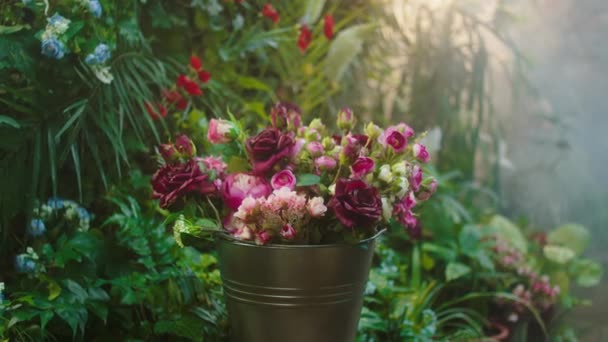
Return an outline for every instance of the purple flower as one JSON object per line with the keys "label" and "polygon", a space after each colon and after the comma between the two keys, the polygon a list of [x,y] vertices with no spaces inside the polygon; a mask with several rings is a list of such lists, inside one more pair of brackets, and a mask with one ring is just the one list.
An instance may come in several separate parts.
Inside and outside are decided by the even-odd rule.
{"label": "purple flower", "polygon": [[277,190],[283,187],[287,187],[291,190],[295,189],[296,183],[296,178],[292,171],[288,170],[283,170],[278,172],[272,176],[271,181],[271,185],[273,189]]}
{"label": "purple flower", "polygon": [[249,196],[254,198],[266,197],[272,192],[272,188],[265,179],[251,174],[241,173],[237,173],[235,174],[231,174],[227,176],[222,185],[222,197],[226,206],[233,210],[237,210],[245,198]]}
{"label": "purple flower", "polygon": [[405,135],[401,132],[400,132],[396,126],[391,126],[384,131],[377,140],[383,145],[386,146],[391,146],[393,150],[397,153],[404,151],[407,145],[407,139]]}
{"label": "purple flower", "polygon": [[355,178],[359,178],[366,175],[374,170],[375,164],[374,160],[368,157],[359,157],[351,166],[351,175]]}
{"label": "purple flower", "polygon": [[285,224],[281,229],[280,234],[282,238],[288,241],[295,239],[296,235],[296,231],[295,230],[291,224]]}
{"label": "purple flower", "polygon": [[173,204],[178,198],[189,193],[196,193],[208,195],[216,192],[216,188],[214,184],[208,180],[208,175],[203,174],[196,161],[192,160],[185,163],[169,164],[164,166],[155,173],[152,179],[153,193],[153,198],[160,199],[159,207],[166,208]]}
{"label": "purple flower", "polygon": [[283,102],[279,102],[272,108],[271,112],[271,116],[272,126],[278,129],[282,129],[286,128],[290,130],[297,130],[301,125],[301,112],[300,108],[296,105],[289,103]]}
{"label": "purple flower", "polygon": [[340,222],[345,226],[349,228],[360,227],[367,228],[373,226],[380,220],[382,212],[382,204],[378,189],[358,179],[339,179],[336,184],[335,194],[330,200],[328,204]]}
{"label": "purple flower", "polygon": [[418,143],[413,146],[413,152],[415,157],[420,161],[424,163],[426,163],[430,161],[430,156],[426,148],[423,144]]}
{"label": "purple flower", "polygon": [[335,159],[331,157],[327,156],[322,156],[317,158],[316,158],[314,162],[316,168],[321,171],[332,170],[337,166],[337,163]]}
{"label": "purple flower", "polygon": [[414,192],[420,191],[419,190],[420,186],[422,182],[423,174],[421,167],[419,165],[415,165],[413,166],[409,181],[410,182],[410,186]]}
{"label": "purple flower", "polygon": [[312,141],[314,142],[309,142],[306,146],[307,151],[314,157],[320,156],[324,151],[323,147],[321,143],[316,141]]}
{"label": "purple flower", "polygon": [[175,143],[175,147],[180,154],[184,157],[186,158],[193,157],[196,153],[196,148],[194,144],[191,139],[185,135],[182,135],[177,138]]}

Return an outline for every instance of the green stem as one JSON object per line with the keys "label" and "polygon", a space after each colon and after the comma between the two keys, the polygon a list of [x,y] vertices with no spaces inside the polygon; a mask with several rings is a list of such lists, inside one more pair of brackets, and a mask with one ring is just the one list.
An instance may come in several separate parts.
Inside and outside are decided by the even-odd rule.
{"label": "green stem", "polygon": [[412,288],[416,289],[420,288],[421,284],[421,259],[420,255],[421,251],[420,246],[421,242],[415,242],[412,252],[412,267],[411,284]]}

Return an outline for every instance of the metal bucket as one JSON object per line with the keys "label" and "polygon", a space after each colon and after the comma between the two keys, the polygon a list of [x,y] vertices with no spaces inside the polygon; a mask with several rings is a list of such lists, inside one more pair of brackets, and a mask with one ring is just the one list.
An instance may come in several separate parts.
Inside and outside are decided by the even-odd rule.
{"label": "metal bucket", "polygon": [[356,245],[304,245],[300,246],[278,245],[259,246],[223,236],[218,242],[219,263],[231,327],[231,340],[237,342],[350,342],[355,340],[365,287],[373,255],[374,243],[379,234]]}

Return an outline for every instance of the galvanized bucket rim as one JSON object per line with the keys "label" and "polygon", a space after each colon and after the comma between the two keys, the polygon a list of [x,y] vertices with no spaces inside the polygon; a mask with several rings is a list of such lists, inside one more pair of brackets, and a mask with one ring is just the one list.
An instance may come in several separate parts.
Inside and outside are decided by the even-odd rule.
{"label": "galvanized bucket rim", "polygon": [[304,245],[294,245],[278,244],[258,245],[252,242],[240,240],[230,235],[223,232],[218,233],[217,236],[222,239],[229,241],[235,244],[247,247],[261,248],[278,249],[303,249],[326,248],[334,248],[352,246],[352,247],[367,244],[373,241],[383,234],[386,230],[386,228],[383,228],[374,235],[366,239],[362,240],[355,244],[337,243],[332,244]]}

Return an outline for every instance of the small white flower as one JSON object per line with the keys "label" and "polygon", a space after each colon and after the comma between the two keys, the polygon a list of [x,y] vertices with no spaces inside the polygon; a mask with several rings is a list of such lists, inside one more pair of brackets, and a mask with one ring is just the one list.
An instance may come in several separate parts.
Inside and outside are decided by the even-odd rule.
{"label": "small white flower", "polygon": [[392,216],[393,209],[391,204],[388,199],[383,197],[382,199],[381,197],[382,207],[382,215],[385,221],[389,221]]}
{"label": "small white flower", "polygon": [[27,247],[26,249],[26,253],[29,254],[33,254],[34,252],[33,248],[31,247]]}
{"label": "small white flower", "polygon": [[390,165],[385,164],[380,167],[380,172],[378,176],[379,179],[387,183],[389,183],[391,182],[393,178],[393,174],[392,174]]}
{"label": "small white flower", "polygon": [[406,194],[409,189],[409,182],[407,178],[405,177],[399,177],[397,181],[398,193],[397,191],[396,195],[398,198],[402,198]]}
{"label": "small white flower", "polygon": [[402,176],[406,174],[407,170],[406,162],[404,161],[400,162],[399,162],[392,165],[392,169],[393,173],[398,174],[396,175]]}
{"label": "small white flower", "polygon": [[113,80],[113,76],[110,72],[110,67],[104,67],[96,66],[94,67],[93,68],[93,72],[94,70],[96,76],[102,83],[106,84],[110,84]]}
{"label": "small white flower", "polygon": [[5,290],[5,286],[4,282],[0,282],[0,293]]}
{"label": "small white flower", "polygon": [[335,192],[336,184],[333,184],[328,187],[329,192],[331,195],[335,195]]}
{"label": "small white flower", "polygon": [[324,204],[323,199],[322,197],[314,197],[308,201],[307,208],[309,212],[312,217],[320,217],[324,215],[327,210],[327,208]]}

